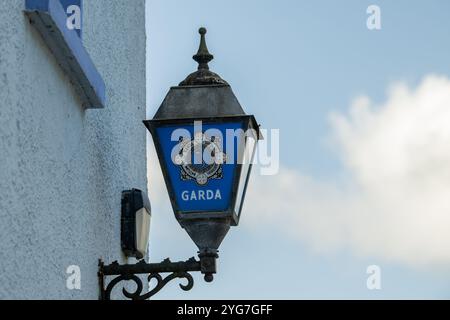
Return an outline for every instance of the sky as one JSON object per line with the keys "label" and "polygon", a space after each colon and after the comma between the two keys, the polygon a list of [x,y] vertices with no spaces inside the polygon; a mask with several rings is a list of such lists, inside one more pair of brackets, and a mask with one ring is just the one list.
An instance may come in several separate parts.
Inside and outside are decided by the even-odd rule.
{"label": "sky", "polygon": [[[176,85],[197,68],[192,56],[198,50],[198,27],[206,27],[208,48],[215,57],[209,67],[229,83],[247,114],[254,114],[264,129],[280,129],[280,169],[276,175],[263,176],[259,167],[254,169],[239,227],[232,229],[220,248],[219,271],[212,284],[205,283],[200,275],[195,275],[195,288],[188,293],[181,291],[176,281],[158,294],[157,299],[446,299],[450,296],[450,135],[450,44],[447,40],[450,34],[450,2],[445,0],[413,1],[349,0],[343,1],[253,0],[205,1],[147,0],[147,117],[152,118],[171,86]],[[152,200],[153,216],[150,240],[150,259],[155,262],[169,257],[173,260],[184,260],[196,255],[197,248],[175,220],[149,134],[148,139],[149,195]],[[366,22],[369,16],[366,11],[370,5],[378,5],[381,16],[381,30],[368,30]],[[367,268],[376,265],[380,273],[380,289],[369,290]]]}

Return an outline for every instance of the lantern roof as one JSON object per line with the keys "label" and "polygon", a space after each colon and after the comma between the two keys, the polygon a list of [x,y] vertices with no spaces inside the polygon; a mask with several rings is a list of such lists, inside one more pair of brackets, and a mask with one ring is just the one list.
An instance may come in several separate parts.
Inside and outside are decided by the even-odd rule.
{"label": "lantern roof", "polygon": [[214,57],[208,50],[206,43],[205,36],[207,32],[205,28],[200,28],[199,33],[201,35],[199,50],[192,58],[198,63],[198,70],[190,75],[182,82],[178,86],[172,87],[153,119],[156,120],[194,118],[237,116],[246,115],[228,83],[215,73],[209,70],[208,64]]}
{"label": "lantern roof", "polygon": [[246,115],[229,85],[209,86],[179,87],[172,87],[155,115],[154,120],[176,119],[193,118],[218,117],[235,116]]}
{"label": "lantern roof", "polygon": [[[201,37],[198,52],[192,57],[198,64],[198,70],[190,75],[182,82],[177,86],[171,87],[167,95],[155,115],[153,121],[197,119],[210,118],[219,119],[219,118],[247,116],[228,83],[215,73],[210,71],[208,64],[215,57],[208,50],[205,37],[207,30],[204,28],[200,28],[199,33]],[[252,127],[257,130],[260,139],[259,126],[253,116],[251,116]]]}

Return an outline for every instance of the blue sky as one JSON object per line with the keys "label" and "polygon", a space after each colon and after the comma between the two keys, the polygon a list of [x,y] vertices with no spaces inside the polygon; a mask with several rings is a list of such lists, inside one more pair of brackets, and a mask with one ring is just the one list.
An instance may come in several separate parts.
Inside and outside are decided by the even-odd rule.
{"label": "blue sky", "polygon": [[[148,118],[152,117],[171,86],[176,85],[197,67],[191,58],[198,48],[198,27],[208,28],[207,41],[210,52],[216,57],[209,67],[228,81],[247,113],[255,115],[264,128],[280,130],[281,166],[301,176],[308,175],[318,186],[355,175],[352,170],[353,158],[346,165],[341,153],[356,148],[334,146],[330,141],[336,131],[330,123],[330,113],[340,114],[350,121],[349,108],[354,100],[361,95],[369,97],[374,108],[389,108],[389,87],[399,82],[413,89],[419,86],[425,77],[434,74],[450,78],[450,42],[446,41],[450,33],[450,2],[443,0],[419,1],[374,1],[352,0],[340,1],[271,1],[203,1],[147,0],[148,76]],[[418,267],[393,253],[383,254],[382,248],[374,250],[347,245],[331,250],[315,250],[315,239],[289,235],[280,228],[254,224],[254,219],[245,220],[245,207],[241,226],[232,230],[221,247],[218,275],[212,284],[207,284],[197,275],[194,290],[185,294],[173,283],[159,294],[157,298],[194,299],[251,299],[263,298],[276,299],[343,298],[371,299],[389,298],[450,298],[450,277],[433,267]],[[174,259],[186,259],[196,254],[196,248],[176,223],[167,200],[162,195],[154,207],[150,248],[151,260],[160,260],[169,256]],[[366,288],[366,267],[373,264],[380,265],[382,272],[382,290],[371,291]],[[369,31],[366,26],[366,9],[373,3],[381,8],[382,30]],[[150,192],[160,186],[150,171]],[[295,199],[285,199],[295,205]]]}

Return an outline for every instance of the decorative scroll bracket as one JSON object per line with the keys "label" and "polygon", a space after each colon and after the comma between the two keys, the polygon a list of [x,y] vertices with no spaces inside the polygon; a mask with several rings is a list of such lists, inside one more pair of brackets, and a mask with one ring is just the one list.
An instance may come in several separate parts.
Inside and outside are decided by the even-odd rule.
{"label": "decorative scroll bracket", "polygon": [[[205,270],[205,263],[202,261],[197,261],[194,257],[184,262],[176,262],[174,263],[167,259],[160,263],[147,263],[143,260],[134,265],[120,265],[117,261],[109,265],[104,265],[103,261],[99,259],[99,270],[98,274],[100,287],[100,300],[111,300],[111,294],[116,285],[123,281],[133,281],[136,285],[136,291],[130,292],[124,288],[122,290],[123,295],[128,299],[135,300],[145,300],[149,299],[157,293],[171,281],[175,279],[186,279],[188,284],[180,284],[180,288],[185,291],[189,291],[193,288],[194,282],[192,275],[188,272],[195,272],[200,271],[205,274],[205,280],[209,282],[212,281],[212,274],[215,273],[215,263],[213,268],[208,264],[210,270]],[[148,282],[154,279],[156,280],[156,286],[147,292],[143,293],[144,286],[141,278],[136,275],[143,274],[148,275]],[[105,276],[118,276],[111,280],[105,288]],[[170,273],[164,279],[161,273]]]}

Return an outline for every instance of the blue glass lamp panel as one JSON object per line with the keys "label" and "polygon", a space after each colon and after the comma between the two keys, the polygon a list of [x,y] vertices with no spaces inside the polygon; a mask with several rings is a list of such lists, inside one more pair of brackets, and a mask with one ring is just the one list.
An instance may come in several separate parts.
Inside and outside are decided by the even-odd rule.
{"label": "blue glass lamp panel", "polygon": [[[156,129],[164,163],[174,194],[175,206],[181,213],[204,212],[222,212],[230,209],[231,205],[233,189],[235,184],[235,174],[237,169],[238,147],[243,139],[240,135],[233,136],[234,144],[227,140],[227,129],[236,130],[243,129],[243,122],[203,124],[201,135],[213,131],[220,132],[222,141],[214,141],[222,149],[214,154],[221,153],[223,157],[229,159],[218,167],[215,163],[211,166],[211,162],[198,164],[194,163],[193,148],[192,146],[195,142],[194,124],[163,126]],[[180,160],[180,156],[186,156],[190,153],[191,164]],[[204,140],[211,142],[212,137],[205,135]],[[201,145],[208,147],[208,142]],[[178,132],[184,132],[181,136]]]}

